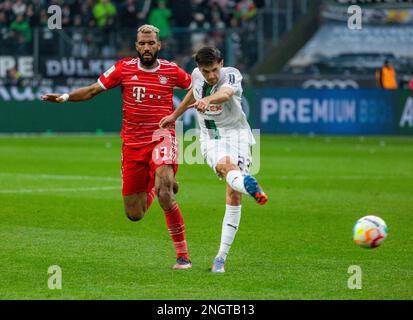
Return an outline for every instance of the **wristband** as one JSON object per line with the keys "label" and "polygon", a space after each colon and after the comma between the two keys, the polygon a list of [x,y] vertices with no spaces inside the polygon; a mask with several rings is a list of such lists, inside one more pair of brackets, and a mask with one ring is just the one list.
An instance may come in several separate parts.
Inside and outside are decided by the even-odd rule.
{"label": "wristband", "polygon": [[65,93],[60,96],[60,97],[63,101],[61,102],[64,102],[68,101],[69,97],[69,94],[67,93]]}

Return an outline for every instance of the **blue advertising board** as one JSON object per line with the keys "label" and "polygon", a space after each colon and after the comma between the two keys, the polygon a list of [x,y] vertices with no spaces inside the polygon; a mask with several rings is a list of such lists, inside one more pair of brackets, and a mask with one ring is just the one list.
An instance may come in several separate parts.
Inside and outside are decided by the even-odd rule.
{"label": "blue advertising board", "polygon": [[354,90],[314,90],[292,89],[256,89],[255,127],[260,128],[263,133],[304,133],[327,134],[395,134],[395,119],[394,110],[397,103],[397,91],[378,90],[374,89]]}
{"label": "blue advertising board", "polygon": [[[299,133],[331,134],[344,135],[390,134],[413,135],[413,90],[353,89],[349,90],[287,89],[246,87],[243,93],[242,107],[252,128],[260,129],[262,133],[280,133],[284,134]],[[39,96],[45,92],[69,92],[72,88],[66,87],[49,88],[28,86],[23,88],[0,86],[0,133],[23,132],[119,132],[122,121],[122,105],[120,93],[118,89],[103,93],[90,101],[56,105],[40,101]],[[185,130],[198,126],[196,109],[190,109],[181,118]],[[174,98],[175,107],[179,104],[185,92],[176,90]]]}

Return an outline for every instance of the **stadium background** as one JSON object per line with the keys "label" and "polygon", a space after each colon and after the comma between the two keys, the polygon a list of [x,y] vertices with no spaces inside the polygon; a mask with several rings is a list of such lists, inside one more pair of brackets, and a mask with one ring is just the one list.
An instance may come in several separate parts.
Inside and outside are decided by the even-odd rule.
{"label": "stadium background", "polygon": [[[412,103],[408,86],[413,74],[412,31],[413,9],[411,4],[372,4],[364,6],[362,30],[350,30],[347,25],[347,6],[337,1],[230,1],[184,0],[158,3],[150,1],[111,1],[106,10],[101,1],[2,1],[0,15],[1,26],[0,73],[2,107],[0,121],[0,132],[118,132],[120,127],[121,109],[119,103],[119,90],[114,90],[96,99],[94,106],[77,105],[71,108],[50,106],[41,103],[38,98],[40,94],[53,91],[61,92],[92,83],[117,60],[126,56],[134,56],[134,36],[138,24],[149,22],[161,26],[163,45],[160,56],[175,61],[189,72],[194,68],[192,55],[200,46],[209,44],[217,46],[224,52],[226,65],[235,65],[244,74],[245,102],[251,124],[265,132],[298,133],[381,134],[411,134],[413,126],[412,116],[402,117]],[[400,91],[371,90],[378,87],[374,72],[380,68],[386,58],[395,66]],[[59,3],[62,9],[62,30],[49,30],[47,7]],[[187,116],[185,123],[188,128],[195,125],[194,117]],[[108,18],[99,12],[107,10]]]}
{"label": "stadium background", "polygon": [[[413,5],[407,2],[362,4],[363,24],[361,30],[350,30],[347,25],[347,5],[345,1],[269,0],[176,0],[172,1],[130,0],[85,1],[35,0],[0,0],[0,200],[2,259],[1,298],[54,298],[279,299],[336,298],[341,299],[412,298],[411,235],[413,231],[410,215],[412,204],[412,143],[409,135],[413,134],[413,91],[408,88],[413,75]],[[191,56],[202,45],[216,45],[224,52],[226,65],[236,66],[244,75],[244,109],[253,128],[261,130],[261,169],[259,177],[274,201],[262,209],[247,201],[241,228],[229,262],[228,286],[216,293],[220,280],[204,276],[218,242],[221,221],[222,187],[206,166],[183,166],[179,176],[182,190],[178,198],[184,211],[193,212],[187,217],[188,237],[194,260],[206,270],[193,270],[192,279],[163,272],[171,257],[168,237],[156,206],[138,227],[118,218],[122,211],[119,189],[119,173],[121,110],[120,89],[110,90],[85,103],[48,104],[40,101],[38,96],[47,92],[63,92],[92,83],[117,60],[126,56],[135,56],[134,43],[137,26],[147,22],[160,26],[163,46],[159,56],[176,62],[190,73],[194,65]],[[373,253],[359,252],[351,242],[351,229],[356,218],[373,211],[390,223],[391,236],[384,246]],[[388,58],[397,72],[398,90],[378,89],[375,73]],[[363,264],[369,287],[360,293],[346,288],[348,264]],[[49,291],[45,285],[47,266],[55,263],[64,265],[64,291]],[[55,4],[61,6],[63,15],[62,30],[49,30],[47,7]],[[186,129],[196,126],[194,111],[190,111],[182,118]],[[109,3],[108,18],[99,17],[103,3]],[[140,242],[138,254],[130,245]],[[184,93],[177,91],[175,99],[176,104]],[[251,237],[260,243],[259,248],[250,242]],[[159,281],[163,282],[163,290],[156,289]],[[176,293],[176,286],[182,286],[182,292]]]}

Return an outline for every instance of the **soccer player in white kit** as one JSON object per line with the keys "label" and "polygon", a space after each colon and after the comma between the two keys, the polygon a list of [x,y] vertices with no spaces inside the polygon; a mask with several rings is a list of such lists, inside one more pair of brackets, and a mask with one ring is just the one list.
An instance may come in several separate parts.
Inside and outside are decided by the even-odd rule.
{"label": "soccer player in white kit", "polygon": [[225,178],[227,183],[226,194],[226,209],[222,227],[221,241],[219,251],[213,262],[211,272],[225,272],[224,266],[227,255],[235,237],[240,222],[242,194],[250,195],[261,205],[265,204],[268,198],[253,176],[249,175],[249,168],[252,162],[251,155],[251,147],[255,142],[251,130],[241,106],[242,88],[242,74],[234,67],[223,67],[223,56],[217,48],[211,47],[205,47],[196,52],[195,59],[198,67],[192,71],[192,87],[176,110],[171,115],[164,118],[160,121],[160,127],[164,128],[171,124],[188,109],[194,106],[197,110],[199,125],[201,129],[200,140],[202,153],[208,164],[216,173],[220,177]]}

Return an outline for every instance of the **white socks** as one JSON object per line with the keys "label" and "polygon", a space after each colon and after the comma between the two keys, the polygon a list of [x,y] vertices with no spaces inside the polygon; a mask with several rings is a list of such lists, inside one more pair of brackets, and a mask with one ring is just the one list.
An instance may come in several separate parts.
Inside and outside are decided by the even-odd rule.
{"label": "white socks", "polygon": [[244,186],[244,177],[241,173],[241,172],[236,170],[232,170],[227,173],[226,180],[229,186],[234,190],[244,194],[245,194],[249,195]]}
{"label": "white socks", "polygon": [[[239,224],[241,216],[241,206],[232,206],[227,204],[222,226],[221,242],[219,250],[217,257],[219,256],[225,260],[235,237]],[[232,170],[227,173],[226,180],[228,184],[232,189],[236,191],[245,194],[249,195],[244,186],[244,177],[240,171],[236,170]]]}
{"label": "white socks", "polygon": [[241,216],[241,206],[236,206],[226,205],[226,210],[222,226],[221,242],[218,254],[217,256],[221,257],[225,260],[231,246],[234,240],[239,224]]}

